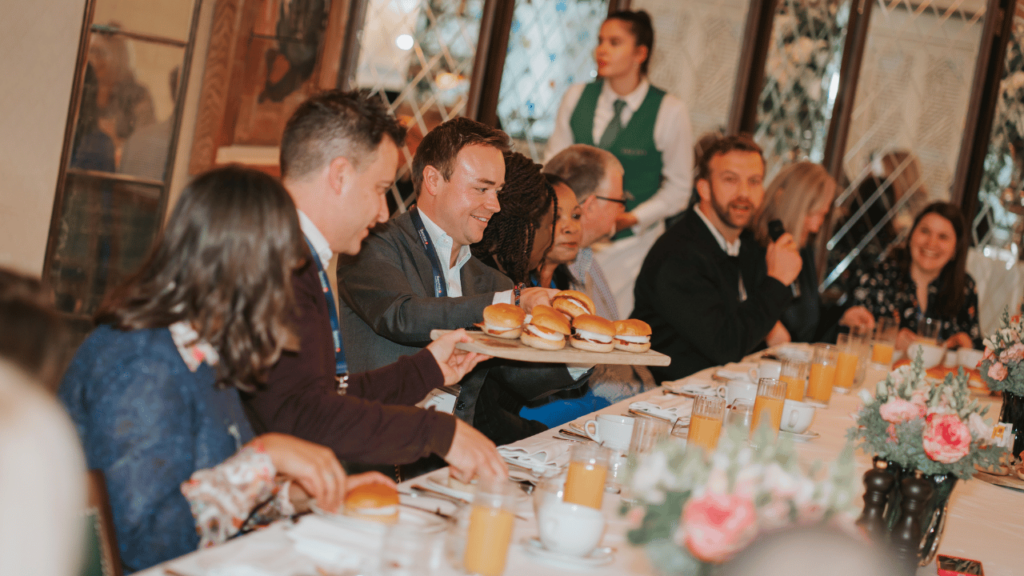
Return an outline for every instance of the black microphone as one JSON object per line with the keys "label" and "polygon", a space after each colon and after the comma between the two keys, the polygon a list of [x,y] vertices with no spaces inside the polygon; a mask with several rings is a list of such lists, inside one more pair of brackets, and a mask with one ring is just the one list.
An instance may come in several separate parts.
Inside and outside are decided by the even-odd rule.
{"label": "black microphone", "polygon": [[[779,239],[786,231],[782,222],[778,219],[773,219],[768,224],[768,233],[773,243],[778,241]],[[799,277],[791,286],[792,293],[795,298],[800,298],[801,292],[799,285]]]}

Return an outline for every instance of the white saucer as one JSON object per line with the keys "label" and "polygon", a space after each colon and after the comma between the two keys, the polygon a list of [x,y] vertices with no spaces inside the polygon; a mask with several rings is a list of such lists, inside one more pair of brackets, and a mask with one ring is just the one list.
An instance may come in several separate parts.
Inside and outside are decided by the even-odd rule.
{"label": "white saucer", "polygon": [[803,433],[796,433],[780,430],[780,437],[784,437],[792,440],[796,442],[808,442],[820,437],[819,433],[809,430]]}
{"label": "white saucer", "polygon": [[524,539],[521,544],[526,554],[551,565],[563,568],[580,570],[607,565],[613,561],[614,555],[611,548],[603,547],[598,547],[589,554],[581,557],[568,555],[551,551],[545,548],[538,538]]}

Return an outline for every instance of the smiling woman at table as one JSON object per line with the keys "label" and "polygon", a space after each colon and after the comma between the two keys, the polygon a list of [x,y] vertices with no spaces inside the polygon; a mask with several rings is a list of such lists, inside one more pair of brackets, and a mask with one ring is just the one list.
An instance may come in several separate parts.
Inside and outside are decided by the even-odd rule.
{"label": "smiling woman at table", "polygon": [[277,475],[294,482],[331,510],[342,501],[346,488],[368,482],[391,482],[377,473],[348,478],[331,450],[284,434],[265,434],[254,439],[237,391],[259,386],[291,337],[283,315],[294,303],[289,278],[305,253],[295,206],[286,191],[271,176],[231,166],[201,175],[184,191],[153,254],[140,272],[108,297],[97,316],[98,328],[83,342],[65,376],[59,394],[76,425],[90,468],[104,471],[122,560],[129,573],[231,537],[251,518],[291,512],[288,483],[276,480]]}
{"label": "smiling woman at table", "polygon": [[900,328],[895,349],[904,350],[914,340],[918,325],[923,318],[938,318],[941,324],[939,337],[947,347],[981,348],[981,337],[978,321],[978,300],[974,281],[966,271],[967,238],[963,218],[957,206],[937,201],[929,205],[916,217],[906,247],[872,269],[854,271],[848,290],[852,306],[844,313],[843,324],[872,324],[875,317],[888,316],[896,318]]}

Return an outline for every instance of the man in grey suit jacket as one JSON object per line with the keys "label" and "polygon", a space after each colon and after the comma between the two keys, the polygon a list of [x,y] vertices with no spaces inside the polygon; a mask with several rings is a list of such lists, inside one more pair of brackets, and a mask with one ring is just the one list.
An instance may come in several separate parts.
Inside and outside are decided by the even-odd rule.
{"label": "man in grey suit jacket", "polygon": [[[521,288],[517,303],[511,280],[471,255],[468,247],[481,239],[490,216],[499,211],[498,192],[505,180],[502,152],[508,149],[507,134],[470,120],[455,119],[440,126],[426,136],[414,157],[413,178],[419,201],[415,210],[398,216],[372,230],[358,256],[338,261],[338,280],[344,344],[362,352],[359,357],[349,359],[350,370],[372,369],[395,361],[399,356],[412,354],[428,343],[431,329],[469,327],[482,320],[483,308],[497,302],[516,303],[528,311],[536,304],[549,304],[554,290],[543,288]],[[482,392],[498,403],[497,397],[507,393],[527,401],[583,384],[582,370],[572,375],[563,365],[536,365],[493,360],[482,364],[463,379],[454,414],[475,426],[498,443],[505,443],[545,428],[539,422],[527,426],[506,414],[476,410]]]}

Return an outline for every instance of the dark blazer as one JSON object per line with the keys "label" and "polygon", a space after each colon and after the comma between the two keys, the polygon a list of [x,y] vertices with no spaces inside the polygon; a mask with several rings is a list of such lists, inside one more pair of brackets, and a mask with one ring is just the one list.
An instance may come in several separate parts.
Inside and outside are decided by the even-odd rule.
{"label": "dark blazer", "polygon": [[[394,361],[399,355],[413,353],[430,342],[429,334],[432,329],[468,328],[482,320],[483,309],[492,303],[496,292],[512,289],[513,283],[509,278],[472,256],[461,270],[463,297],[436,298],[433,292],[433,274],[429,259],[419,239],[410,214],[406,212],[375,228],[364,242],[359,255],[340,259],[338,265],[338,284],[343,341],[347,348],[360,350],[359,357],[348,357],[349,366],[356,370],[371,369]],[[455,414],[475,426],[497,443],[506,443],[544,430],[544,425],[532,426],[517,418],[497,418],[494,413],[477,414],[478,400],[485,381],[504,387],[507,394],[524,401],[539,399],[558,390],[576,387],[585,383],[585,378],[574,382],[563,364],[525,364],[500,360],[490,360],[480,365],[463,379]],[[499,394],[487,394],[484,399],[488,406],[497,408]]]}
{"label": "dark blazer", "polygon": [[[669,367],[652,367],[651,371],[659,382],[685,377],[705,368],[739,360],[764,339],[789,305],[792,296],[790,288],[767,276],[765,250],[758,245],[749,231],[743,231],[739,257],[729,257],[696,212],[698,206],[687,212],[683,218],[658,239],[646,257],[635,285],[635,307],[631,316],[643,320],[652,326],[652,348],[672,357]],[[740,303],[739,280],[741,275],[748,298]]]}
{"label": "dark blazer", "polygon": [[[255,393],[243,395],[247,415],[257,433],[271,431],[291,434],[332,448],[341,460],[371,464],[405,464],[433,454],[446,456],[454,437],[456,420],[450,415],[412,407],[431,390],[443,384],[443,375],[429,351],[422,350],[377,370],[351,374],[346,396],[336,392],[334,349],[327,304],[315,266],[310,263],[295,273],[293,280],[297,309],[291,321],[299,337],[299,352],[284,352],[272,370],[266,386]],[[348,360],[360,357],[364,349],[346,340],[344,345]]]}

